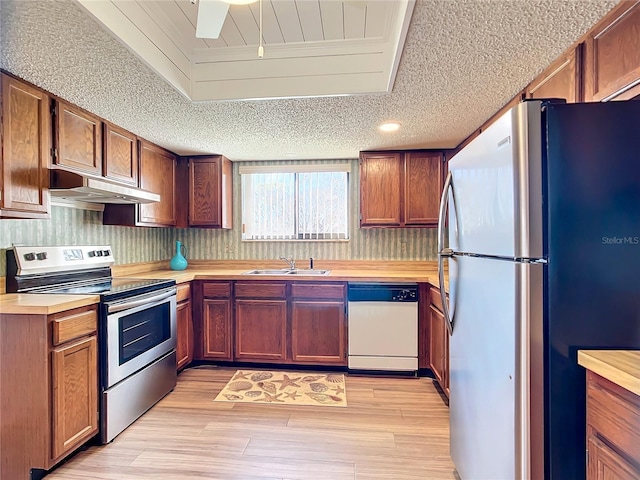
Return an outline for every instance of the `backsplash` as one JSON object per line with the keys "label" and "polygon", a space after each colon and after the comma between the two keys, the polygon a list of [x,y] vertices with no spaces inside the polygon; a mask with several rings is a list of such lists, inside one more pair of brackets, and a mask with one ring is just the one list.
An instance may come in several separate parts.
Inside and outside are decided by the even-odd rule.
{"label": "backsplash", "polygon": [[[234,230],[220,230],[195,228],[185,229],[102,226],[102,213],[62,207],[52,207],[51,220],[0,220],[0,276],[6,276],[5,250],[13,244],[54,245],[75,244],[84,245],[112,245],[117,264],[169,260],[174,254],[176,240],[180,240],[187,248],[187,260],[226,259],[230,260],[259,259],[272,260],[291,255],[300,260],[312,257],[320,263],[323,259],[348,260],[436,260],[437,229],[401,229],[387,228],[359,229],[358,160],[320,160],[303,162],[323,164],[351,162],[350,203],[350,241],[307,242],[293,241],[241,241],[241,208],[239,162],[234,162]],[[296,164],[296,160],[268,163],[271,164]],[[243,165],[266,164],[263,162],[242,162]]]}

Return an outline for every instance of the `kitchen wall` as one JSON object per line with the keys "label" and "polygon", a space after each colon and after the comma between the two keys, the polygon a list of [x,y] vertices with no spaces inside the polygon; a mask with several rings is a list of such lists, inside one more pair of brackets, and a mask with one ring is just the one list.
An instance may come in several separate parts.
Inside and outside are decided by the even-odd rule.
{"label": "kitchen wall", "polygon": [[[350,202],[350,240],[337,242],[300,242],[292,241],[270,242],[241,242],[241,208],[239,162],[234,163],[234,230],[152,228],[107,226],[102,225],[102,213],[62,207],[52,207],[51,220],[0,220],[0,276],[6,276],[6,264],[5,251],[12,243],[21,244],[45,245],[81,244],[112,245],[117,264],[167,260],[174,254],[176,240],[183,242],[187,248],[187,259],[277,259],[283,255],[292,255],[297,259],[315,258],[320,266],[323,259],[349,260],[436,260],[436,229],[359,229],[358,160],[317,160],[303,163],[351,163]],[[270,162],[270,164],[294,164],[296,161]],[[259,162],[244,162],[244,166]]]}

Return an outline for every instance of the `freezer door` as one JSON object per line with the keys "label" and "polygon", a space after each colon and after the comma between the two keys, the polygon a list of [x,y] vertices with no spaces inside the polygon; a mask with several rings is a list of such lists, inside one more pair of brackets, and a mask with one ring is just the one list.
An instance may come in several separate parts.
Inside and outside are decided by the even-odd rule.
{"label": "freezer door", "polygon": [[450,282],[457,290],[453,334],[450,339],[450,429],[451,455],[461,479],[466,480],[524,479],[529,477],[530,430],[528,425],[529,357],[528,349],[521,340],[529,335],[519,327],[527,329],[528,317],[523,311],[529,302],[527,287],[528,269],[537,268],[541,276],[542,267],[484,258],[457,257],[450,261],[456,263],[455,278],[450,278]]}
{"label": "freezer door", "polygon": [[528,102],[516,106],[500,118],[448,162],[452,178],[452,197],[449,210],[449,246],[455,251],[506,257],[539,258],[543,256],[542,207],[542,177],[541,102]]}

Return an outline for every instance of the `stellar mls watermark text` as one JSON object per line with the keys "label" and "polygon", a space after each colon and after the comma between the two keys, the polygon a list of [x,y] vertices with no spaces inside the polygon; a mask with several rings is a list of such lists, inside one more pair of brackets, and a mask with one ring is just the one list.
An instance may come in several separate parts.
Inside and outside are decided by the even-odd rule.
{"label": "stellar mls watermark text", "polygon": [[611,237],[606,237],[602,236],[602,244],[607,245],[620,245],[624,244],[631,245],[636,245],[640,243],[640,237],[636,236],[620,237],[615,236]]}

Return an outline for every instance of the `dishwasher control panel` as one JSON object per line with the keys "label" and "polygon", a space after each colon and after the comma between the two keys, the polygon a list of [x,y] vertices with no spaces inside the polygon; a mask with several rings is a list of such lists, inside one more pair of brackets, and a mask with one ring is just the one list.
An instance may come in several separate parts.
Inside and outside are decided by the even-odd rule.
{"label": "dishwasher control panel", "polygon": [[418,288],[416,284],[395,284],[373,283],[348,283],[348,302],[418,302]]}

